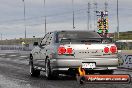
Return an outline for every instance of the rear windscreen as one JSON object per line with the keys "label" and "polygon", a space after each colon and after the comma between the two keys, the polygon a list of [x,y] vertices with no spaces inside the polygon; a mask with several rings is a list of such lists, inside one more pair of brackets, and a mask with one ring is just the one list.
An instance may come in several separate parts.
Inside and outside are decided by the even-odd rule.
{"label": "rear windscreen", "polygon": [[69,42],[76,42],[74,43],[79,42],[101,42],[101,37],[98,33],[94,32],[90,32],[84,31],[83,32],[77,31],[67,31],[65,32],[60,32],[57,34],[57,38],[58,42],[62,42],[60,43],[66,42],[64,43]]}
{"label": "rear windscreen", "polygon": [[88,32],[84,31],[86,32],[82,32],[78,31],[80,32],[76,31],[70,31],[66,32],[59,32],[58,34],[58,38],[69,38],[76,39],[80,38],[78,39],[91,38],[101,38],[101,37],[98,33],[94,32]]}

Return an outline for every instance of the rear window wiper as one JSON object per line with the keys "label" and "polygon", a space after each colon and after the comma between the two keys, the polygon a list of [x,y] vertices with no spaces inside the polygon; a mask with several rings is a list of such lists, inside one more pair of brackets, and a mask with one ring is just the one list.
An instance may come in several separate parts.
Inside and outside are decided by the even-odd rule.
{"label": "rear window wiper", "polygon": [[102,41],[94,40],[83,40],[80,42],[100,42]]}
{"label": "rear window wiper", "polygon": [[95,38],[94,40],[94,38],[86,39],[76,39],[66,38],[62,38],[60,42],[101,42],[101,38],[100,40]]}

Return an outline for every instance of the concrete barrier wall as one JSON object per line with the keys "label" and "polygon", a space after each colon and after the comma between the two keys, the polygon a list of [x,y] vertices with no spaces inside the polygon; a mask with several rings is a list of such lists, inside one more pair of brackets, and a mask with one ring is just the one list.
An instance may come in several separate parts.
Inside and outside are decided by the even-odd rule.
{"label": "concrete barrier wall", "polygon": [[119,52],[118,56],[121,62],[122,61],[124,62],[118,66],[120,67],[132,69],[132,50],[122,50],[120,51]]}

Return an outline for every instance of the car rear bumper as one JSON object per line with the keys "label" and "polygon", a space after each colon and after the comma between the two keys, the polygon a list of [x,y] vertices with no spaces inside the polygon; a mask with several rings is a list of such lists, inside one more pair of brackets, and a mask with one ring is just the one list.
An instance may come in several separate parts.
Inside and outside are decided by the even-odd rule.
{"label": "car rear bumper", "polygon": [[118,63],[118,58],[87,58],[83,59],[77,58],[68,58],[70,59],[64,58],[57,58],[55,59],[51,59],[51,66],[53,70],[68,70],[70,68],[77,68],[81,66],[82,66],[82,62],[95,62],[96,64],[96,68],[93,69],[95,70],[102,70],[107,69],[112,70],[117,69]]}

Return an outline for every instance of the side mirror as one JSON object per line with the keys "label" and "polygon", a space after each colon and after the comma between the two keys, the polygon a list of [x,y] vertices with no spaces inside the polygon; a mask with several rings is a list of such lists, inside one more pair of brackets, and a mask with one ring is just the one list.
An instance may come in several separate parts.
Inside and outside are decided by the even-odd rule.
{"label": "side mirror", "polygon": [[38,42],[34,42],[33,46],[37,46],[38,44]]}

